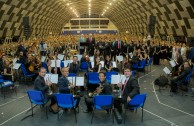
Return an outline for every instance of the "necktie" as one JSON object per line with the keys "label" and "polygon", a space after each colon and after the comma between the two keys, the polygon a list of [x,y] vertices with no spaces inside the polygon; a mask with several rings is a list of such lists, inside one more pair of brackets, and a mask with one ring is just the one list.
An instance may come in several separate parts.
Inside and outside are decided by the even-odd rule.
{"label": "necktie", "polygon": [[127,77],[124,83],[124,86],[122,91],[122,95],[123,95],[126,85],[128,81]]}
{"label": "necktie", "polygon": [[92,42],[92,38],[90,38],[90,44]]}
{"label": "necktie", "polygon": [[120,41],[118,41],[118,47],[120,50]]}

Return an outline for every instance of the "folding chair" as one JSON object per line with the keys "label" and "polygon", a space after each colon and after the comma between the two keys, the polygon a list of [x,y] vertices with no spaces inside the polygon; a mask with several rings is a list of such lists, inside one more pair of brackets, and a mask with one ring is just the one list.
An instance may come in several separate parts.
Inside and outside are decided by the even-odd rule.
{"label": "folding chair", "polygon": [[[75,114],[75,120],[77,124],[77,119],[76,112],[77,114],[76,109],[76,105],[77,101],[75,98],[75,101],[72,94],[55,94],[55,98],[58,106],[60,108],[64,108],[62,109],[66,108],[69,109],[73,109]],[[58,121],[59,119],[59,112],[58,114]],[[78,107],[78,112],[79,110],[79,105]]]}
{"label": "folding chair", "polygon": [[21,69],[24,76],[25,81],[25,83],[27,78],[31,78],[31,80],[33,76],[34,78],[35,74],[31,73],[28,73],[24,65],[22,63],[21,65]]}
{"label": "folding chair", "polygon": [[5,100],[6,88],[9,88],[13,86],[13,88],[16,94],[17,94],[16,89],[14,86],[14,82],[8,80],[0,79],[0,84],[1,92],[3,95]]}
{"label": "folding chair", "polygon": [[[22,121],[27,118],[31,116],[33,117],[34,113],[33,112],[33,108],[34,108],[38,105],[42,105],[44,108],[45,105],[48,101],[48,99],[46,99],[41,91],[33,90],[28,90],[27,92],[29,99],[31,103],[31,106],[32,114],[25,117],[20,121]],[[47,105],[45,108],[46,108],[46,116],[48,120],[47,107]],[[35,106],[32,105],[35,104]]]}
{"label": "folding chair", "polygon": [[113,96],[111,95],[98,95],[94,97],[93,100],[94,103],[91,122],[92,125],[95,110],[107,110],[111,112],[112,114],[112,119],[114,124],[114,121],[113,108],[114,110],[113,105]]}
{"label": "folding chair", "polygon": [[[131,109],[136,109],[136,113],[138,108],[142,108],[142,117],[141,121],[143,121],[143,109],[144,105],[147,95],[148,94],[139,94],[135,96],[134,96],[130,102],[129,101],[128,105],[130,108]],[[126,114],[126,110],[125,108],[124,117],[124,124],[125,122]]]}

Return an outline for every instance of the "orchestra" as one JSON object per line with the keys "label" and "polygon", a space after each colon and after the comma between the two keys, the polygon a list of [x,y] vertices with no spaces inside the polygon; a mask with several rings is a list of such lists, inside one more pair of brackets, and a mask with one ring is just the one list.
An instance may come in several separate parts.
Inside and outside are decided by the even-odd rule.
{"label": "orchestra", "polygon": [[[26,68],[27,72],[37,74],[37,78],[34,83],[37,90],[42,90],[46,93],[50,88],[52,84],[49,82],[45,82],[42,80],[46,73],[45,69],[44,69],[42,64],[43,62],[47,65],[48,73],[57,74],[59,75],[58,90],[55,92],[64,93],[73,93],[69,90],[75,89],[75,85],[73,85],[69,82],[67,78],[69,73],[75,73],[76,75],[80,75],[79,69],[82,62],[87,62],[89,67],[88,68],[88,72],[98,72],[100,81],[99,85],[93,93],[90,93],[85,96],[85,101],[88,109],[84,112],[91,112],[92,110],[91,106],[93,105],[91,98],[95,95],[106,94],[106,88],[111,93],[107,93],[109,94],[113,93],[112,87],[106,87],[107,84],[105,72],[115,71],[125,75],[129,79],[129,83],[135,83],[135,87],[128,86],[124,87],[119,83],[116,88],[122,88],[124,99],[125,101],[115,100],[115,107],[121,108],[120,103],[124,103],[125,105],[133,98],[135,94],[140,94],[139,89],[138,82],[133,78],[131,78],[132,66],[135,64],[139,64],[142,60],[146,60],[147,64],[152,57],[153,59],[153,64],[156,65],[163,63],[170,58],[174,58],[177,63],[177,67],[173,70],[178,73],[177,75],[181,74],[181,70],[179,67],[184,63],[182,58],[187,59],[187,55],[188,47],[184,44],[178,43],[159,40],[160,39],[151,40],[145,42],[143,38],[139,38],[134,36],[130,36],[125,34],[115,35],[105,35],[97,34],[95,35],[89,34],[88,38],[84,38],[85,36],[81,34],[81,38],[78,36],[69,35],[59,36],[49,36],[43,39],[36,39],[30,40],[23,42],[13,43],[13,45],[9,47],[6,43],[1,47],[0,56],[0,69],[2,74],[9,80],[15,81],[14,77],[14,73],[12,69],[13,65],[13,59],[17,59],[17,63],[23,64]],[[84,41],[89,44],[84,47],[81,47],[79,43]],[[55,112],[57,110],[52,110],[52,104],[53,106],[55,101],[51,96],[52,102],[50,110]],[[81,94],[73,92],[78,96],[75,96],[76,99],[80,100]],[[117,56],[123,56],[122,62],[118,62]],[[66,60],[71,61],[66,66],[62,65]],[[133,88],[136,93],[129,96],[127,94],[133,91]],[[36,84],[36,81],[41,81],[42,87]],[[65,56],[61,59],[59,58],[59,54]],[[113,67],[113,62],[116,62],[116,67]],[[76,55],[78,55],[81,54],[80,60]],[[41,61],[43,56],[45,56],[45,60]],[[61,63],[58,67],[58,60]],[[87,85],[84,85],[84,88],[87,89]],[[94,57],[93,61],[90,61],[92,57]],[[87,72],[85,78],[88,79]],[[52,65],[54,62],[54,66]],[[173,88],[177,86],[175,85]]]}

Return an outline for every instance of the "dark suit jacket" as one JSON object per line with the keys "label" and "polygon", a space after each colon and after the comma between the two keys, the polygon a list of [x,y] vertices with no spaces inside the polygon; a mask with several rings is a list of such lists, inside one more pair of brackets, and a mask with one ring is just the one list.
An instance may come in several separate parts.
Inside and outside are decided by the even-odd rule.
{"label": "dark suit jacket", "polygon": [[48,92],[49,88],[49,86],[45,84],[45,82],[44,78],[39,75],[39,77],[38,75],[34,82],[34,89],[40,91],[42,91],[44,95]]}
{"label": "dark suit jacket", "polygon": [[65,93],[69,94],[70,93],[69,84],[69,80],[67,79],[68,78],[62,75],[59,79],[58,81],[59,89],[60,94],[61,93]]}
{"label": "dark suit jacket", "polygon": [[[131,99],[132,98],[136,95],[140,93],[140,88],[138,82],[138,80],[132,77],[131,76],[127,83],[123,92],[123,100],[126,101],[127,101],[127,100],[128,95]],[[124,89],[124,86],[123,87]]]}
{"label": "dark suit jacket", "polygon": [[182,71],[180,75],[176,78],[175,79],[176,82],[181,84],[185,79],[190,72],[191,72],[191,68],[190,67]]}
{"label": "dark suit jacket", "polygon": [[111,95],[112,93],[112,88],[110,84],[105,80],[105,81],[99,83],[101,84],[103,89],[101,93],[99,94],[102,95]]}
{"label": "dark suit jacket", "polygon": [[92,47],[94,48],[95,44],[95,37],[94,39],[93,37],[91,42],[89,37],[88,39],[87,37],[86,42],[86,43],[90,43],[88,44],[89,48],[93,48]]}
{"label": "dark suit jacket", "polygon": [[69,72],[71,73],[75,73],[76,75],[79,70],[79,64],[70,63],[69,68]]}

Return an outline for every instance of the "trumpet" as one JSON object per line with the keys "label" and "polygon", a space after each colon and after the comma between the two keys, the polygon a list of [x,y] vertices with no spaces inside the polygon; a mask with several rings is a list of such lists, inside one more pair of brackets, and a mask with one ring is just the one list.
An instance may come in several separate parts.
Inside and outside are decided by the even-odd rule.
{"label": "trumpet", "polygon": [[101,93],[104,88],[103,86],[99,86],[99,88],[98,86],[94,92],[91,92],[87,95],[90,97],[92,97],[99,94],[100,93]]}

